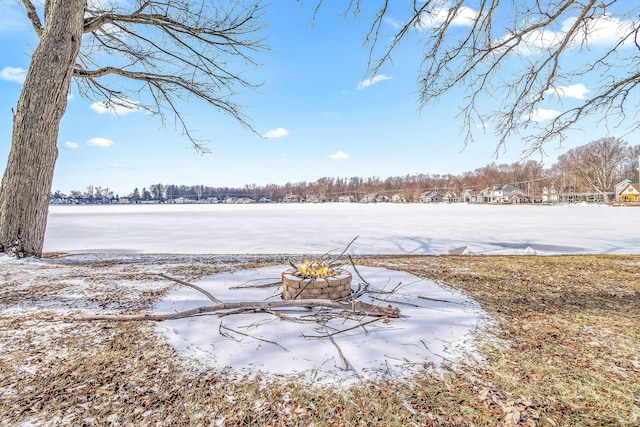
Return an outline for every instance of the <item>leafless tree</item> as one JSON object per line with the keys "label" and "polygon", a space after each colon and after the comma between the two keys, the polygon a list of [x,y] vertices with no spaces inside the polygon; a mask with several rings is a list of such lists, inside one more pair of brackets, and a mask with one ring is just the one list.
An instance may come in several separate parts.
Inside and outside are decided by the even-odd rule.
{"label": "leafless tree", "polygon": [[620,174],[622,178],[631,179],[640,179],[640,144],[635,146],[629,147],[628,153],[622,164],[620,168]]}
{"label": "leafless tree", "polygon": [[[498,0],[413,0],[410,7],[401,10],[398,2],[387,0],[349,0],[345,11],[346,15],[370,15],[371,24],[364,40],[370,51],[370,72],[373,76],[392,60],[395,49],[403,40],[416,36],[424,38],[424,54],[418,80],[420,105],[424,107],[447,95],[457,96],[457,89],[465,92],[460,104],[462,128],[467,142],[472,140],[475,127],[492,128],[498,138],[496,152],[503,148],[511,137],[521,137],[527,144],[526,155],[541,150],[551,140],[563,141],[567,130],[597,121],[619,128],[618,135],[640,128],[637,116],[640,104],[640,62],[638,58],[640,47],[640,6],[637,2],[617,0],[552,0],[548,1],[516,0],[510,2]],[[313,4],[316,20],[325,0],[307,0]],[[597,86],[588,88],[581,84],[583,80],[597,81]],[[386,31],[390,23],[398,28],[389,35]],[[488,102],[497,107],[487,110]]]}
{"label": "leafless tree", "polygon": [[143,109],[165,120],[170,117],[198,150],[205,147],[192,135],[180,110],[180,99],[189,97],[199,99],[251,129],[250,124],[232,98],[238,88],[254,87],[241,76],[247,66],[254,66],[251,55],[264,47],[258,35],[262,10],[259,2],[247,4],[242,0],[215,2],[203,0],[136,0],[127,2],[107,0],[45,0],[43,12],[30,0],[22,0],[27,16],[40,40],[33,54],[14,117],[11,149],[0,189],[0,250],[16,256],[41,255],[44,239],[51,185],[57,153],[57,141],[60,121],[66,109],[68,93],[72,79],[77,83],[81,95],[102,102],[105,108]]}
{"label": "leafless tree", "polygon": [[629,153],[628,144],[623,139],[609,137],[600,139],[579,147],[570,150],[557,158],[562,170],[571,171],[579,178],[583,179],[592,189],[603,194],[613,191],[616,183],[622,178],[619,174],[619,169],[624,160],[628,158]]}

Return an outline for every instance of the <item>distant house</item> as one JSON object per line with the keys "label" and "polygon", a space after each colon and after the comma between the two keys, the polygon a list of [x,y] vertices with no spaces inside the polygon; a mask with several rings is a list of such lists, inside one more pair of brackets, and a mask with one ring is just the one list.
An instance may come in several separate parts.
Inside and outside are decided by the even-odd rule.
{"label": "distant house", "polygon": [[514,186],[507,184],[502,185],[493,187],[488,196],[489,202],[502,203],[512,203],[512,196],[517,194],[521,195],[525,195],[525,192],[521,189]]}
{"label": "distant house", "polygon": [[460,201],[464,202],[465,203],[478,203],[477,199],[480,192],[474,189],[470,188],[471,189],[464,189],[460,197]]}
{"label": "distant house", "polygon": [[618,196],[620,202],[624,203],[635,202],[640,202],[640,183],[636,182],[629,182],[620,192]]}
{"label": "distant house", "polygon": [[476,195],[475,196],[475,203],[487,203],[491,201],[491,189],[487,186],[485,189],[478,191]]}
{"label": "distant house", "polygon": [[287,203],[294,203],[301,202],[303,201],[302,197],[296,195],[288,194],[290,195],[285,195],[282,200],[282,202]]}
{"label": "distant house", "polygon": [[255,203],[255,200],[251,198],[247,197],[241,197],[243,198],[238,198],[235,203],[240,204],[248,204]]}
{"label": "distant house", "polygon": [[445,202],[452,203],[456,203],[460,201],[460,199],[458,195],[454,192],[448,191],[443,197],[443,201]]}
{"label": "distant house", "polygon": [[375,203],[376,201],[377,195],[374,193],[369,193],[362,197],[360,201],[362,203]]}
{"label": "distant house", "polygon": [[553,185],[549,188],[543,186],[541,200],[544,203],[558,203],[559,201],[559,194],[555,187]]}
{"label": "distant house", "polygon": [[192,199],[183,197],[179,197],[174,200],[174,203],[179,204],[191,204],[196,203],[196,201]]}
{"label": "distant house", "polygon": [[326,202],[326,197],[323,195],[307,195],[305,199],[307,203],[321,203]]}
{"label": "distant house", "polygon": [[514,193],[512,193],[508,198],[508,202],[513,204],[524,203],[531,203],[532,201],[530,197],[522,193],[518,192]]}
{"label": "distant house", "polygon": [[394,203],[401,203],[406,202],[406,200],[402,194],[397,193],[392,196],[390,201]]}
{"label": "distant house", "polygon": [[341,195],[343,196],[339,196],[338,201],[341,202],[347,202],[347,203],[351,202],[355,202],[357,201],[355,197],[351,195]]}
{"label": "distant house", "polygon": [[438,192],[432,191],[429,191],[422,193],[419,198],[420,201],[424,203],[438,203],[443,201],[443,197]]}
{"label": "distant house", "polygon": [[638,180],[626,179],[625,179],[615,185],[615,191],[616,195],[620,195],[625,188],[626,188],[628,184],[633,183],[638,183]]}

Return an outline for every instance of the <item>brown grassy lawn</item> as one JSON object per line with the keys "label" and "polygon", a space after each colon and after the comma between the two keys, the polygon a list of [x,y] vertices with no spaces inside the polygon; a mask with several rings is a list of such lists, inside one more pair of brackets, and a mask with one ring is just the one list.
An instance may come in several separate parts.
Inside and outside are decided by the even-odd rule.
{"label": "brown grassy lawn", "polygon": [[239,378],[233,374],[191,367],[155,338],[149,323],[63,323],[48,301],[88,310],[97,307],[118,312],[135,313],[148,311],[153,301],[172,286],[153,273],[165,272],[190,280],[224,270],[283,261],[212,262],[205,257],[92,261],[65,265],[64,257],[41,264],[29,263],[0,270],[0,425],[150,425],[399,426],[411,425],[446,426],[567,426],[640,425],[640,256],[442,256],[361,258],[356,263],[402,270],[456,287],[477,300],[493,318],[494,328],[479,333],[482,360],[471,360],[438,374],[426,372],[410,381],[368,382],[349,387],[310,386],[293,378]]}

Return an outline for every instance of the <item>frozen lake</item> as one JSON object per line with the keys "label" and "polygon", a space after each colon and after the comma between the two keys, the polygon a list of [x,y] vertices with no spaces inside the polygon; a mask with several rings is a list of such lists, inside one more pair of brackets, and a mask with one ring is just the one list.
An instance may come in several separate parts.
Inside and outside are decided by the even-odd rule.
{"label": "frozen lake", "polygon": [[359,236],[348,252],[352,254],[392,254],[439,255],[466,246],[468,251],[485,255],[535,253],[541,255],[595,253],[640,253],[640,234],[629,230],[637,230],[640,219],[640,208],[589,205],[531,206],[511,206],[452,204],[354,204],[329,203],[325,204],[172,205],[58,206],[50,206],[44,252],[122,252],[204,254],[319,254],[343,249],[354,237]]}

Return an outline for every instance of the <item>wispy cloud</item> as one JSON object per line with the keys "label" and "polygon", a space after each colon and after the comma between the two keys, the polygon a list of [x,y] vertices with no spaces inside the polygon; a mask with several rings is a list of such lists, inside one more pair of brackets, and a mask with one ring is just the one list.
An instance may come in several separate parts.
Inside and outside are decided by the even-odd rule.
{"label": "wispy cloud", "polygon": [[337,151],[337,152],[327,157],[330,159],[333,160],[343,160],[349,158],[350,156],[346,153],[342,151]]}
{"label": "wispy cloud", "polygon": [[546,109],[538,108],[533,111],[530,115],[529,120],[535,122],[541,122],[546,120],[550,120],[555,118],[561,114],[559,111],[551,109]]}
{"label": "wispy cloud", "polygon": [[264,138],[271,139],[284,137],[289,135],[289,131],[287,129],[283,128],[275,128],[277,129],[270,130],[265,133],[262,135]]}
{"label": "wispy cloud", "polygon": [[100,114],[109,114],[117,116],[123,116],[127,114],[141,110],[140,104],[136,102],[128,100],[120,100],[117,104],[113,103],[95,102],[89,106],[94,111]]}
{"label": "wispy cloud", "polygon": [[[418,28],[423,29],[428,29],[443,24],[448,18],[451,7],[450,3],[441,7],[435,8],[427,12],[423,13],[417,25]],[[456,14],[451,22],[452,26],[470,26],[477,18],[477,11],[466,6],[463,6],[458,9]]]}
{"label": "wispy cloud", "polygon": [[384,22],[391,26],[392,28],[397,30],[403,27],[404,24],[400,21],[392,18],[386,17],[384,18]]}
{"label": "wispy cloud", "polygon": [[67,141],[64,143],[64,147],[71,149],[75,149],[79,148],[79,144],[76,143],[71,141]]}
{"label": "wispy cloud", "polygon": [[[573,42],[577,45],[580,41],[584,41],[589,45],[611,45],[619,41],[625,35],[629,36],[624,42],[629,45],[633,45],[633,27],[634,23],[630,20],[624,21],[610,14],[606,14],[587,20],[585,24],[579,27],[579,33],[582,37]],[[563,22],[562,28],[562,32],[565,33],[574,25],[577,18],[569,18]]]}
{"label": "wispy cloud", "polygon": [[382,74],[373,77],[369,79],[364,80],[359,83],[357,87],[357,90],[361,90],[365,88],[373,85],[382,81],[391,79],[393,78]]}
{"label": "wispy cloud", "polygon": [[[633,22],[621,20],[609,14],[604,14],[589,19],[579,26],[575,35],[569,44],[568,48],[578,48],[582,46],[612,46],[626,36],[621,46],[633,46]],[[554,31],[543,28],[529,32],[523,35],[522,39],[517,39],[509,43],[509,45],[518,44],[515,50],[519,53],[526,55],[544,54],[547,50],[557,48],[562,43],[567,33],[575,24],[577,18],[573,17],[563,21],[560,31]],[[511,35],[507,34],[497,41],[502,42]]]}
{"label": "wispy cloud", "polygon": [[12,67],[8,66],[0,70],[0,79],[19,83],[23,83],[25,79],[26,75],[26,71],[22,68],[18,67]]}
{"label": "wispy cloud", "polygon": [[104,138],[96,137],[98,138],[93,138],[87,141],[86,145],[88,146],[95,147],[101,147],[103,148],[108,147],[114,144],[115,144],[115,142],[111,140]]}
{"label": "wispy cloud", "polygon": [[560,96],[564,96],[572,98],[581,99],[585,99],[585,95],[591,91],[581,84],[570,85],[568,86],[558,86],[552,89],[548,89],[545,93],[556,94]]}

